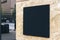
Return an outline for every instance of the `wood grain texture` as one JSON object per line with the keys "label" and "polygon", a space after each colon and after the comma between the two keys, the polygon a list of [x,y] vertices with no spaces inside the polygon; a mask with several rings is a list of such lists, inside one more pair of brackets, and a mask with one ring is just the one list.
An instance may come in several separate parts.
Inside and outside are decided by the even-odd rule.
{"label": "wood grain texture", "polygon": [[[20,2],[16,2],[16,39],[19,40],[60,40],[60,24],[59,26],[60,22],[60,9],[56,7],[58,6],[57,5],[58,1],[56,0],[51,1],[53,0],[30,0],[28,1]],[[50,4],[50,38],[39,37],[31,36],[27,36],[23,35],[23,7],[26,7],[40,5],[45,5],[46,4]]]}

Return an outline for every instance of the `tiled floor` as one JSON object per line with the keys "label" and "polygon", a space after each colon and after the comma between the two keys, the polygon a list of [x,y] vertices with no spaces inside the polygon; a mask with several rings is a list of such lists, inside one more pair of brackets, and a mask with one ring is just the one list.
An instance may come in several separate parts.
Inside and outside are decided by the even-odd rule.
{"label": "tiled floor", "polygon": [[2,34],[2,35],[1,39],[4,40],[16,40],[16,32],[10,32],[12,33]]}

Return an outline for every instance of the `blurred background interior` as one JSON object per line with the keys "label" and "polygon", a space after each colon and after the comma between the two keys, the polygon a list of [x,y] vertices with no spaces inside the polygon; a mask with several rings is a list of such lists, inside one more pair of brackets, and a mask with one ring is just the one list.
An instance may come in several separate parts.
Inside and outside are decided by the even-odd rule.
{"label": "blurred background interior", "polygon": [[15,3],[16,5],[16,0],[1,0],[1,8],[2,12],[1,15],[1,37],[2,39],[0,40],[16,40],[16,7]]}

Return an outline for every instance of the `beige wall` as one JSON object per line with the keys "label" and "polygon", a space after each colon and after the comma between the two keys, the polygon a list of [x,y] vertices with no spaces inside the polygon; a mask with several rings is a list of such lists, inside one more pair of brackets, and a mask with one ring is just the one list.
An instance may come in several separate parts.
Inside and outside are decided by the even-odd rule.
{"label": "beige wall", "polygon": [[15,3],[16,5],[16,0],[7,0],[7,2],[2,4],[2,9],[3,13],[13,13],[11,11],[13,10]]}
{"label": "beige wall", "polygon": [[10,8],[12,9],[10,9],[12,14],[13,11],[16,3],[16,0],[11,0],[11,4]]}
{"label": "beige wall", "polygon": [[2,4],[2,11],[5,13],[10,13],[10,12],[11,0],[7,0],[7,2]]}
{"label": "beige wall", "polygon": [[[60,8],[57,8],[57,6],[58,0],[30,0],[28,1],[20,2],[16,2],[16,29],[17,27],[16,32],[16,39],[19,40],[60,40]],[[45,5],[46,4],[50,4],[50,38],[37,37],[33,36],[27,36],[23,35],[23,7],[33,6],[40,5]]]}
{"label": "beige wall", "polygon": [[16,0],[16,2],[20,2],[27,1],[29,0]]}

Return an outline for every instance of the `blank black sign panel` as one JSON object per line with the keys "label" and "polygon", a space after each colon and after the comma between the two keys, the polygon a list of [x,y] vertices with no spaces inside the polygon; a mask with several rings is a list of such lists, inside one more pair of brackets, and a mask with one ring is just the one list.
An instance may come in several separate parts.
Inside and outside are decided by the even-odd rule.
{"label": "blank black sign panel", "polygon": [[49,38],[50,33],[49,35],[50,30],[49,23],[49,19],[50,7],[49,5],[42,5],[38,6],[26,7],[23,8],[24,13],[23,16],[23,34],[26,35],[34,36],[43,37]]}

